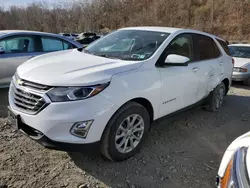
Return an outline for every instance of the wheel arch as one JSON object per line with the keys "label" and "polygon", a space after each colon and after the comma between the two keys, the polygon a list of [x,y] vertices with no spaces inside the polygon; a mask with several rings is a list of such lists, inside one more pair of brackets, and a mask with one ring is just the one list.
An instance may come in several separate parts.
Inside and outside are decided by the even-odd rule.
{"label": "wheel arch", "polygon": [[226,88],[225,94],[226,96],[228,92],[230,87],[230,82],[228,78],[225,78],[222,82],[222,84],[223,82]]}

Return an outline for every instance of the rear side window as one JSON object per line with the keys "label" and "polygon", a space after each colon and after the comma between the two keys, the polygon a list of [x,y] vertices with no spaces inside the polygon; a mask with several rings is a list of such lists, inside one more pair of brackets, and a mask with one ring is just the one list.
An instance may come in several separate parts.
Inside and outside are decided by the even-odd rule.
{"label": "rear side window", "polygon": [[36,51],[35,46],[35,41],[33,37],[31,36],[17,36],[13,37],[1,40],[0,43],[1,48],[4,49],[5,53],[27,53],[34,52]]}
{"label": "rear side window", "polygon": [[229,56],[230,54],[229,48],[226,42],[219,39],[216,39],[220,44],[224,50]]}
{"label": "rear side window", "polygon": [[196,61],[212,59],[217,58],[221,55],[221,53],[217,45],[212,38],[211,38],[207,36],[201,35],[196,34],[195,39],[195,59]]}

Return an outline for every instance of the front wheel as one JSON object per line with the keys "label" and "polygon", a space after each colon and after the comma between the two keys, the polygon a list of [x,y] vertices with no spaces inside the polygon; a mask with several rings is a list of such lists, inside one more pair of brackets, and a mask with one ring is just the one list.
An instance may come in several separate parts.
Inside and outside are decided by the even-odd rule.
{"label": "front wheel", "polygon": [[218,111],[221,107],[223,103],[225,94],[226,92],[225,84],[223,83],[222,83],[218,85],[210,95],[208,101],[207,106],[205,106],[205,109],[209,111],[214,112]]}
{"label": "front wheel", "polygon": [[150,126],[150,118],[148,113],[146,109],[141,105],[137,103],[133,102],[129,102],[119,109],[111,119],[108,124],[104,132],[101,142],[101,151],[104,156],[109,159],[113,161],[120,161],[125,160],[131,157],[136,154],[140,150],[149,130]]}

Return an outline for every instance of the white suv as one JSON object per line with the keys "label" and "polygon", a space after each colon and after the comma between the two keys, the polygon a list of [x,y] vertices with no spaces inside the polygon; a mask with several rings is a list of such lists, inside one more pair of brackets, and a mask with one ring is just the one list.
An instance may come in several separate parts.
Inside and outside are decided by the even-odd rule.
{"label": "white suv", "polygon": [[110,34],[95,42],[84,50],[78,49],[44,55],[31,59],[19,67],[14,77],[9,91],[10,115],[11,119],[16,119],[16,127],[46,147],[63,150],[71,150],[84,151],[85,146],[99,145],[101,151],[108,159],[116,161],[124,160],[134,155],[141,147],[150,129],[151,123],[155,120],[205,100],[207,110],[216,111],[221,107],[224,97],[227,93],[231,84],[231,79],[233,67],[232,59],[219,43],[227,44],[224,40],[212,35],[198,31],[172,28],[151,27],[123,28]]}

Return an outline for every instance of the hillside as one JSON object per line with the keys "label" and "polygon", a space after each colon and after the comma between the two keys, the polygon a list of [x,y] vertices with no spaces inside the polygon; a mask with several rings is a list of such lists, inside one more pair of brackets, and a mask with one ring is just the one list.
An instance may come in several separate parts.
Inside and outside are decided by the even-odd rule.
{"label": "hillside", "polygon": [[97,31],[106,28],[111,30],[126,26],[152,25],[191,28],[194,28],[216,34],[228,39],[248,39],[250,36],[250,23],[249,19],[250,15],[249,9],[250,3],[248,0],[163,0],[83,0],[73,1],[72,2],[66,1],[53,4],[37,3],[30,4],[28,7],[17,7],[13,6],[8,9],[0,8],[0,29],[24,29],[54,32],[68,32]]}

